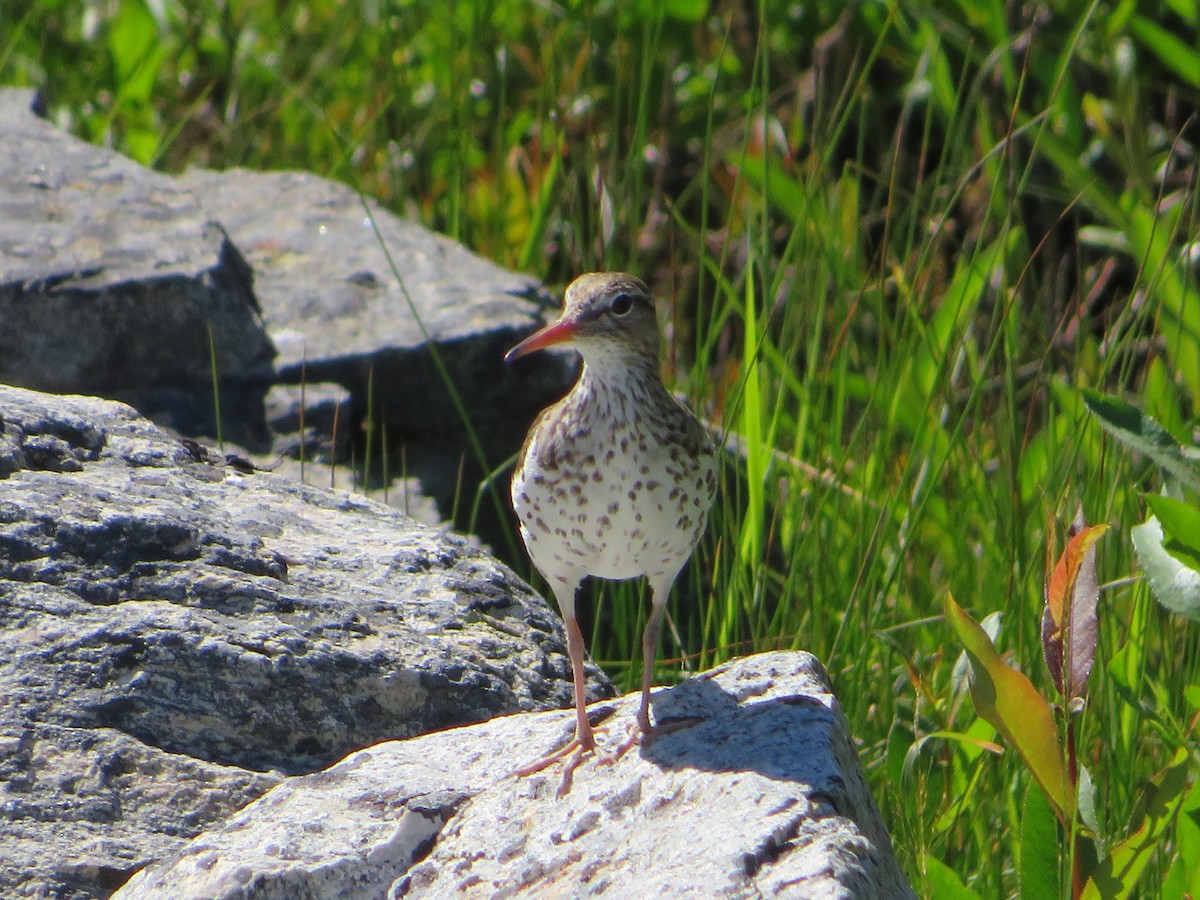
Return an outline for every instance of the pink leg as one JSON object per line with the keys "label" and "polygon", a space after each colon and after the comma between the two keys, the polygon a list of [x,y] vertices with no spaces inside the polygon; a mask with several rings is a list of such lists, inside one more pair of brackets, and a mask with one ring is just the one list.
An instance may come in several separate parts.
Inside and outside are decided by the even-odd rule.
{"label": "pink leg", "polygon": [[584,671],[584,640],[576,618],[573,614],[565,619],[568,641],[568,651],[572,666],[577,718],[576,741],[583,750],[588,751],[595,749],[595,738],[587,715],[586,702],[586,683]]}
{"label": "pink leg", "polygon": [[654,605],[643,636],[643,673],[641,691],[641,700],[638,715],[638,725],[644,735],[649,736],[652,731],[649,715],[650,711],[650,693],[659,635],[665,606]]}
{"label": "pink leg", "polygon": [[575,771],[582,762],[584,755],[594,751],[596,746],[593,730],[588,718],[586,704],[586,684],[584,670],[584,640],[576,618],[573,614],[564,614],[568,643],[568,651],[572,667],[577,719],[575,737],[563,747],[532,763],[517,770],[514,774],[521,777],[543,770],[562,758],[568,758],[562,782],[556,796],[561,798],[570,791]]}
{"label": "pink leg", "polygon": [[663,603],[653,602],[650,617],[643,634],[643,670],[640,702],[636,724],[631,727],[627,739],[620,745],[611,761],[616,761],[635,746],[652,738],[654,734],[654,729],[650,721],[650,696],[659,635],[663,616],[665,612],[666,588],[660,593],[656,591],[652,596],[656,600],[661,596]]}

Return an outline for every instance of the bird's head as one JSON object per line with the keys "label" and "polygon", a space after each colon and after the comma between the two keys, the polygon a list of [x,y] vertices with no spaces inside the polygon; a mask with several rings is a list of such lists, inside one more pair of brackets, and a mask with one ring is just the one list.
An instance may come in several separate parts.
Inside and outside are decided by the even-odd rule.
{"label": "bird's head", "polygon": [[535,333],[508,352],[504,360],[510,361],[534,351],[557,345],[573,345],[589,364],[649,362],[657,366],[660,346],[659,329],[649,289],[642,281],[627,273],[586,273],[574,280],[566,290],[563,313],[559,320]]}

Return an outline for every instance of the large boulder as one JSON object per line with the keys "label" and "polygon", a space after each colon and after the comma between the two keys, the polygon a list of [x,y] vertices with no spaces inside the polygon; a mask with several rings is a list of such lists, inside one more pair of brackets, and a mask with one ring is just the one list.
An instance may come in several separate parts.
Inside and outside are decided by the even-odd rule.
{"label": "large boulder", "polygon": [[[123,400],[183,435],[229,441],[261,454],[319,450],[322,461],[384,460],[383,444],[392,444],[393,467],[368,474],[382,484],[404,471],[419,477],[447,510],[462,481],[464,456],[475,482],[513,452],[535,412],[565,391],[576,365],[569,355],[544,354],[513,367],[503,364],[504,351],[542,323],[554,301],[535,279],[502,268],[444,237],[397,217],[346,186],[306,173],[195,170],[174,178],[63,133],[42,117],[38,96],[30,90],[0,88],[0,382],[42,390],[94,394]],[[335,384],[349,394],[340,431],[276,439],[270,428],[302,414],[300,392],[290,395],[296,415],[264,410],[264,394],[276,384],[303,385],[322,404]],[[325,420],[319,408],[306,409],[307,431]]]}
{"label": "large boulder", "polygon": [[[655,694],[653,711],[666,732],[611,764],[598,758],[582,763],[566,796],[558,797],[563,764],[518,778],[512,770],[565,742],[575,719],[570,712],[528,714],[364,749],[319,774],[289,779],[228,820],[137,875],[115,896],[123,900],[244,900],[487,897],[698,897],[909,898],[913,896],[897,864],[824,672],[809,653],[779,652],[742,659]],[[617,744],[634,721],[639,697],[635,694],[591,712],[607,720],[599,733],[602,750]]]}
{"label": "large boulder", "polygon": [[[45,890],[59,890],[63,847],[54,834],[64,820],[92,828],[97,855],[88,870],[130,873],[163,850],[140,844],[145,804],[129,804],[116,772],[161,766],[163,781],[216,778],[218,769],[239,768],[233,791],[244,800],[269,785],[252,772],[312,772],[365,745],[521,711],[567,706],[572,702],[570,671],[560,618],[520,580],[468,539],[420,525],[402,514],[362,497],[314,489],[270,474],[236,469],[199,445],[170,438],[125,405],[89,397],[58,397],[0,386],[0,645],[0,746],[10,752],[1,769],[0,840],[8,858],[0,873],[0,896],[10,896],[31,877]],[[179,840],[228,812],[234,800],[218,800],[197,811],[161,795],[154,830]],[[72,779],[45,775],[43,767],[62,764],[59,745],[70,743],[79,780],[100,779],[110,809],[97,817],[81,814]],[[145,746],[118,766],[105,762],[114,733]],[[109,873],[78,896],[101,896],[117,877]],[[594,673],[593,692],[602,697],[612,689]]]}
{"label": "large boulder", "polygon": [[181,426],[211,412],[214,373],[238,424],[237,437],[260,441],[265,430],[260,399],[273,375],[274,346],[264,330],[250,268],[224,229],[190,190],[111,151],[79,141],[33,113],[33,91],[0,89],[0,382],[51,391],[79,391],[130,400],[152,414],[174,410]]}
{"label": "large boulder", "polygon": [[515,419],[522,430],[536,410],[561,394],[574,369],[571,357],[550,355],[527,366],[504,365],[503,354],[539,325],[554,302],[535,279],[503,269],[457,243],[388,212],[346,186],[307,173],[232,171],[191,170],[178,180],[229,233],[254,270],[256,295],[263,308],[267,330],[279,349],[278,380],[283,383],[334,382],[347,387],[365,410],[370,395],[373,421],[405,436],[462,431],[466,412],[473,427],[487,431],[507,428]]}

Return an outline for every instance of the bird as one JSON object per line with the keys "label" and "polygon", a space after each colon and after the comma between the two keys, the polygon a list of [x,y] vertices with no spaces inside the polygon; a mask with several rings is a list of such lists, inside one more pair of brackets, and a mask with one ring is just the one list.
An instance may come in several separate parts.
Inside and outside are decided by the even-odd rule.
{"label": "bird", "polygon": [[566,288],[562,316],[512,348],[504,357],[507,362],[551,346],[568,345],[582,356],[582,371],[570,392],[536,419],[517,458],[510,493],[522,540],[534,565],[552,589],[565,625],[574,686],[576,726],[572,742],[515,773],[524,776],[569,756],[559,796],[569,791],[573,773],[586,754],[596,751],[595,734],[587,716],[583,659],[586,648],[576,615],[576,595],[586,577],[623,581],[644,576],[650,587],[651,609],[644,632],[641,696],[635,725],[615,755],[601,755],[602,761],[613,761],[654,734],[650,719],[651,683],[661,625],[671,587],[702,536],[717,487],[717,452],[704,425],[665,387],[660,370],[661,339],[651,292],[642,280],[620,271],[582,274]]}

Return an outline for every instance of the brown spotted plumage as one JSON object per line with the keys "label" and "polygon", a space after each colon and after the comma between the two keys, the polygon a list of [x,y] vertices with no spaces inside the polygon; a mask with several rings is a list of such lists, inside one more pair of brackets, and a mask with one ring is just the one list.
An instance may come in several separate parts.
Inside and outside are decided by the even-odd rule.
{"label": "brown spotted plumage", "polygon": [[581,276],[567,288],[562,318],[509,351],[506,360],[556,344],[570,344],[582,355],[584,366],[578,382],[564,399],[544,411],[534,424],[518,458],[511,494],[523,539],[534,564],[551,585],[567,627],[577,709],[576,738],[568,747],[521,771],[532,772],[574,751],[563,788],[583,753],[596,748],[585,707],[582,638],[575,615],[575,595],[584,578],[626,579],[647,576],[653,604],[643,640],[644,668],[638,726],[642,735],[651,734],[649,715],[650,688],[659,631],[670,587],[700,538],[717,485],[715,452],[704,426],[664,387],[659,370],[660,339],[652,300],[644,282],[622,273],[594,273]]}

